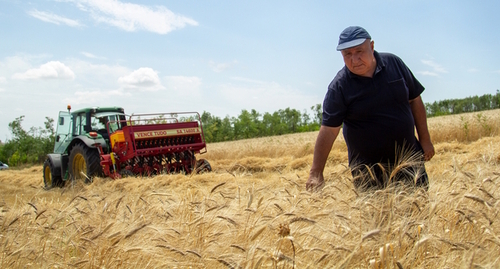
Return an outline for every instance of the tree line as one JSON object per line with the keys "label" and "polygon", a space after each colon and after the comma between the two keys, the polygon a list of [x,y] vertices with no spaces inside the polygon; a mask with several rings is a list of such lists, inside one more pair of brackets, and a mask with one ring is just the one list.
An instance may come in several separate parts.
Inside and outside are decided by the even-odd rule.
{"label": "tree line", "polygon": [[[260,113],[255,110],[242,110],[238,116],[234,117],[226,116],[222,118],[205,111],[200,115],[206,142],[211,143],[270,136],[275,136],[293,133],[315,131],[319,130],[322,119],[322,104],[311,106],[310,111],[301,111],[291,108],[281,109],[272,113]],[[43,127],[32,127],[26,131],[22,126],[24,116],[20,116],[8,125],[13,137],[4,143],[0,142],[0,161],[13,166],[41,163],[44,161],[46,154],[53,152],[55,138],[54,119],[47,117]],[[471,112],[500,108],[500,90],[495,95],[489,94],[469,97],[462,99],[449,99],[425,104],[428,117]]]}
{"label": "tree line", "polygon": [[461,99],[447,99],[430,103],[425,104],[426,108],[426,112],[428,117],[447,115],[464,113],[482,111],[487,110],[496,109],[500,108],[500,92],[498,89],[495,95],[487,94],[480,96],[474,96]]}
{"label": "tree line", "polygon": [[47,117],[43,127],[32,127],[28,130],[26,130],[21,126],[25,116],[20,116],[10,123],[9,124],[9,129],[13,137],[4,143],[0,143],[0,161],[6,163],[10,166],[17,166],[25,164],[34,164],[43,162],[47,154],[52,152],[54,148],[55,137],[54,122],[52,118]]}
{"label": "tree line", "polygon": [[311,107],[312,115],[306,111],[302,112],[298,110],[289,108],[279,110],[272,113],[267,112],[262,114],[253,109],[249,111],[244,109],[237,117],[231,117],[227,116],[223,118],[215,116],[206,111],[202,113],[201,120],[204,132],[205,138],[208,143],[213,142],[219,142],[253,138],[270,136],[274,136],[292,133],[315,131],[319,129],[322,117],[322,108],[321,103]]}

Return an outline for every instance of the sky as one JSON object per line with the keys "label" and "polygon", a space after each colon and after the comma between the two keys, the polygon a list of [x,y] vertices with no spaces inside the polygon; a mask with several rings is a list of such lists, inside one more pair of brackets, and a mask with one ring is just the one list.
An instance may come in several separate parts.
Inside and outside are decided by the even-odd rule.
{"label": "sky", "polygon": [[44,127],[45,117],[56,119],[59,111],[64,111],[69,103],[75,109],[98,106],[121,106],[128,114],[135,113],[206,111],[221,118],[238,116],[242,110],[254,109],[261,114],[287,108],[311,112],[311,106],[322,103],[329,83],[344,65],[341,55],[336,49],[340,32],[350,25],[363,26],[371,35],[377,51],[393,53],[401,57],[426,89],[421,96],[424,103],[487,94],[495,94],[500,87],[500,30],[499,1],[393,0],[326,1],[264,0],[216,1],[120,0],[0,0],[0,142],[12,138],[8,124],[23,115],[23,128]]}

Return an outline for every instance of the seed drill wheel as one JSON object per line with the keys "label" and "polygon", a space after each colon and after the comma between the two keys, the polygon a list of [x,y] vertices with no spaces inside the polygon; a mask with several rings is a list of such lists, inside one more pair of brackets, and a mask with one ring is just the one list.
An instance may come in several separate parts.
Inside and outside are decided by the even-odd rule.
{"label": "seed drill wheel", "polygon": [[100,156],[97,150],[98,149],[90,148],[82,144],[76,144],[72,149],[69,158],[69,162],[68,167],[71,180],[78,180],[83,179],[86,184],[92,182],[93,177],[102,175],[102,169],[100,163]]}
{"label": "seed drill wheel", "polygon": [[126,169],[122,169],[121,171],[120,169],[120,173],[119,171],[121,177],[124,178],[131,177],[135,177],[136,175],[131,171]]}
{"label": "seed drill wheel", "polygon": [[63,187],[65,182],[62,179],[60,175],[54,175],[56,171],[54,171],[54,167],[50,159],[48,158],[44,161],[43,168],[43,177],[45,189],[49,189],[55,187]]}
{"label": "seed drill wheel", "polygon": [[205,159],[201,159],[196,162],[196,173],[200,173],[211,172],[212,170],[210,163]]}

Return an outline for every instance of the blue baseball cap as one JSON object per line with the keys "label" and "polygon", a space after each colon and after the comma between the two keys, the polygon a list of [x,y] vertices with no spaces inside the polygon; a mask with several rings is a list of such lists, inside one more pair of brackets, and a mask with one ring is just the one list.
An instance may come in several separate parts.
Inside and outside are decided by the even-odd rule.
{"label": "blue baseball cap", "polygon": [[340,34],[337,49],[337,51],[340,51],[349,48],[357,46],[361,44],[367,39],[371,39],[371,37],[367,31],[363,28],[358,26],[351,26],[349,27],[348,27]]}

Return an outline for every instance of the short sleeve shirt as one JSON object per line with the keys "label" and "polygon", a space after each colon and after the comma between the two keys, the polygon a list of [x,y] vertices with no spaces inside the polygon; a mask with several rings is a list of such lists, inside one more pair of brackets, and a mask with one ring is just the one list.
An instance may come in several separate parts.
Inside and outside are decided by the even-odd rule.
{"label": "short sleeve shirt", "polygon": [[415,148],[417,141],[415,137],[414,121],[410,106],[408,101],[418,97],[423,92],[424,88],[400,58],[390,53],[380,53],[374,52],[377,64],[375,72],[372,78],[362,77],[350,72],[346,66],[340,70],[329,86],[323,105],[323,125],[333,127],[343,126],[343,134],[348,148],[349,162],[351,166],[361,164],[372,165],[376,163],[395,163],[396,152],[401,152],[401,148]]}

